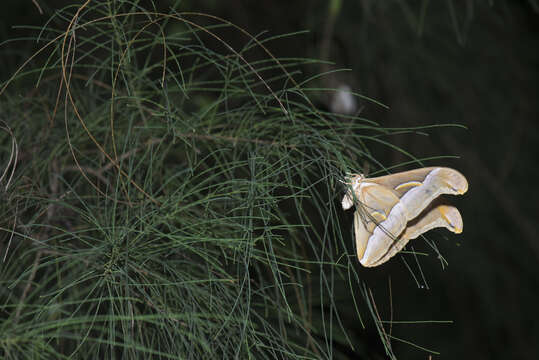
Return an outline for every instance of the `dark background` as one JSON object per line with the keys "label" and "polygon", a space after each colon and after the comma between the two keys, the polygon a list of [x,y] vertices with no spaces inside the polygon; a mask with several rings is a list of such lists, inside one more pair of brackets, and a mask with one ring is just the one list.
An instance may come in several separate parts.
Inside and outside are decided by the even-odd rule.
{"label": "dark background", "polygon": [[[388,319],[389,279],[392,287],[393,318],[397,320],[452,320],[454,324],[429,324],[407,325],[406,339],[440,352],[440,359],[539,358],[538,279],[539,241],[537,227],[539,193],[536,180],[539,176],[537,160],[539,144],[537,104],[539,97],[539,13],[535,1],[448,1],[439,2],[343,0],[341,9],[333,20],[328,14],[329,1],[202,1],[182,2],[177,11],[199,11],[226,18],[254,35],[264,32],[274,35],[304,30],[310,32],[268,43],[276,57],[303,57],[322,58],[334,62],[335,66],[306,68],[304,72],[313,74],[335,68],[351,68],[352,72],[340,72],[326,78],[326,86],[348,85],[355,91],[389,105],[388,110],[368,102],[361,103],[361,115],[386,127],[410,127],[424,125],[458,123],[468,128],[435,128],[427,134],[404,134],[393,138],[392,142],[419,157],[454,155],[461,158],[441,159],[425,164],[451,166],[466,174],[470,184],[469,193],[456,201],[465,221],[465,231],[460,237],[439,235],[440,250],[449,264],[444,270],[433,257],[422,264],[428,286],[418,287],[412,275],[400,261],[393,261],[379,268],[359,270],[368,281],[380,302],[380,310]],[[14,28],[15,25],[43,25],[53,11],[66,5],[68,1],[35,1],[42,7],[43,15],[32,1],[3,1],[0,19],[0,41],[24,36],[27,30]],[[2,81],[20,64],[33,45],[18,41],[19,47],[2,46]],[[408,160],[401,154],[381,146],[370,150],[387,167]],[[428,358],[427,354],[396,342],[395,351],[399,358]],[[351,334],[378,342],[377,334],[369,324],[364,331],[357,325]],[[246,38],[226,38],[233,46],[242,47]],[[322,95],[313,99],[323,108],[330,101]],[[373,351],[384,354],[379,344],[373,344]],[[161,10],[166,10],[171,2],[161,1]],[[417,250],[426,246],[418,241]]]}

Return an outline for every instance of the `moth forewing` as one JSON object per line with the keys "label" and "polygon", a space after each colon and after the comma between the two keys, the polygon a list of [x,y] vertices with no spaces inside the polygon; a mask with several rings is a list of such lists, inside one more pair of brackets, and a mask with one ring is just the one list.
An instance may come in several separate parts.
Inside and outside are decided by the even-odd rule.
{"label": "moth forewing", "polygon": [[423,183],[428,174],[434,170],[448,181],[453,187],[462,189],[462,193],[466,192],[467,186],[466,178],[459,172],[451,168],[441,167],[426,167],[379,177],[364,179],[385,186],[398,192],[400,197],[401,196],[412,188],[414,183]]}
{"label": "moth forewing", "polygon": [[[365,252],[369,246],[368,254],[382,254],[383,248],[387,245],[383,242],[374,242],[369,240],[374,230],[378,227],[383,231],[388,239],[396,240],[396,236],[392,232],[385,229],[380,223],[386,220],[394,206],[399,202],[398,196],[392,191],[383,186],[365,181],[362,175],[357,175],[347,179],[348,190],[343,199],[342,204],[344,209],[350,208],[352,201],[356,206],[356,210],[354,216],[354,233],[356,241],[356,249],[358,258],[363,262]],[[367,255],[366,259],[370,259],[371,255]],[[399,228],[399,233],[403,230]],[[372,260],[367,260],[366,264]],[[402,226],[404,228],[405,222]]]}
{"label": "moth forewing", "polygon": [[434,199],[443,194],[449,194],[456,195],[466,192],[468,185],[466,179],[459,173],[455,170],[447,168],[433,168],[426,176],[419,186],[415,186],[401,196],[400,201],[407,210],[407,219],[411,220],[417,217]]}
{"label": "moth forewing", "polygon": [[406,171],[383,176],[372,178],[368,178],[369,181],[374,182],[392,189],[396,188],[400,185],[407,182],[414,181],[422,182],[429,172],[430,172],[438,167],[426,167],[422,168]]}
{"label": "moth forewing", "polygon": [[360,206],[362,207],[367,215],[368,219],[372,222],[372,226],[367,226],[371,231],[364,254],[360,261],[364,266],[368,266],[373,262],[377,260],[385,254],[390,246],[396,241],[398,236],[406,228],[406,214],[404,208],[400,205],[398,196],[390,189],[386,187],[369,181],[365,179],[359,188],[359,198],[361,202]]}
{"label": "moth forewing", "polygon": [[379,223],[375,228],[368,240],[367,247],[363,256],[359,261],[365,266],[371,266],[380,259],[393,247],[402,240],[398,237],[406,227],[406,212],[401,203],[397,203],[391,210],[386,220]]}

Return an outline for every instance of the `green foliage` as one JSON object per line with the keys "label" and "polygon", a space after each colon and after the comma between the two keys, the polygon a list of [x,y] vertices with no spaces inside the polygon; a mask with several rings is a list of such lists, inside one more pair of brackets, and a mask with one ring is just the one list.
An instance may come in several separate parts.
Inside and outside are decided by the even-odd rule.
{"label": "green foliage", "polygon": [[[363,118],[330,114],[313,105],[306,94],[317,90],[316,77],[302,79],[297,68],[317,62],[309,59],[274,58],[264,45],[279,38],[259,39],[218,18],[198,13],[161,13],[143,9],[138,2],[104,1],[60,10],[35,37],[40,49],[2,86],[2,163],[14,178],[3,177],[0,236],[5,259],[2,265],[0,352],[5,359],[94,358],[338,358],[350,349],[366,346],[350,340],[339,310],[339,299],[353,300],[357,313],[345,315],[363,325],[360,312],[371,313],[377,324],[381,324],[372,296],[359,280],[349,226],[339,207],[344,172],[366,165],[383,168],[369,152],[368,143],[395,148],[386,136],[418,129],[385,129]],[[245,46],[237,51],[226,43],[226,34],[245,37]],[[393,357],[387,334],[378,326],[388,356]]]}

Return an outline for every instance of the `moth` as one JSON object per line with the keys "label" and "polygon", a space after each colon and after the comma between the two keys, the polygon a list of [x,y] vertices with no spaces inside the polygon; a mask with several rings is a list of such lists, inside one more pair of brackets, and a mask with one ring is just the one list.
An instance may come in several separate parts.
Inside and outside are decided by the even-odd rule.
{"label": "moth", "polygon": [[434,228],[443,227],[457,234],[463,231],[463,221],[460,213],[454,206],[446,205],[439,201],[438,197],[443,194],[460,195],[464,194],[468,188],[468,182],[462,174],[454,169],[442,167],[427,167],[374,178],[366,178],[361,174],[349,175],[346,179],[347,191],[342,200],[342,206],[345,211],[355,205],[356,209],[354,216],[354,232],[358,257],[361,264],[366,267],[373,267],[384,263],[400,251],[409,241]]}

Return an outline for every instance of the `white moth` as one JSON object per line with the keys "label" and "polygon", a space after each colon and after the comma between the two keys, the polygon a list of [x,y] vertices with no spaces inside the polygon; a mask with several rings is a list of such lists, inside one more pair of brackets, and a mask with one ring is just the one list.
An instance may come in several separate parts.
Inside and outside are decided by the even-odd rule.
{"label": "white moth", "polygon": [[356,209],[354,216],[354,228],[358,258],[363,266],[370,267],[377,266],[387,261],[404,247],[409,241],[434,228],[444,227],[455,233],[462,233],[463,223],[461,215],[454,206],[439,204],[434,200],[443,194],[462,195],[468,190],[468,184],[466,178],[459,172],[451,168],[435,167],[427,167],[375,178],[366,178],[361,174],[348,176],[347,182],[348,189],[342,201],[342,206],[344,210],[351,208],[355,203]]}

